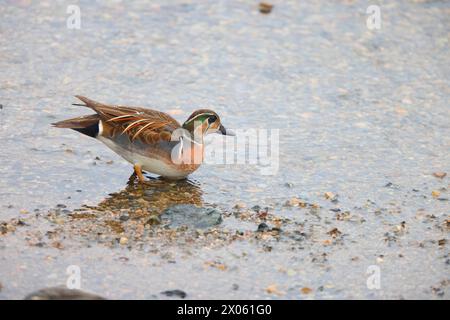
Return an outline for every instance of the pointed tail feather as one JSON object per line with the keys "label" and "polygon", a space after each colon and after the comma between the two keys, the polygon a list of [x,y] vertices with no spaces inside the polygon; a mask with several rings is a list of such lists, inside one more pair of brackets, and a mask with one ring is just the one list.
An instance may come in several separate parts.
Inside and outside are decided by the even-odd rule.
{"label": "pointed tail feather", "polygon": [[77,131],[94,138],[98,135],[99,131],[99,123],[100,117],[96,113],[95,115],[91,115],[74,118],[65,120],[51,124],[55,127],[62,128],[69,128]]}

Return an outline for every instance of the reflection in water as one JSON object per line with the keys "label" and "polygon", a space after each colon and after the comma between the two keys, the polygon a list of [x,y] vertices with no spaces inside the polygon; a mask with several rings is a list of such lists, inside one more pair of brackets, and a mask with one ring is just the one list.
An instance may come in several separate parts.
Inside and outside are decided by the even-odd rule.
{"label": "reflection in water", "polygon": [[132,174],[124,190],[112,194],[95,206],[83,206],[79,209],[74,210],[69,216],[71,220],[71,230],[83,235],[88,239],[97,238],[98,236],[106,238],[119,234],[126,235],[126,238],[139,239],[142,237],[145,227],[149,225],[157,225],[161,223],[159,216],[165,209],[178,204],[191,204],[197,206],[203,206],[202,191],[198,184],[190,180],[177,181],[177,182],[155,178],[151,179],[143,184],[138,183]]}
{"label": "reflection in water", "polygon": [[135,215],[140,215],[159,214],[165,209],[174,205],[181,204],[192,204],[198,206],[203,206],[202,191],[199,185],[195,182],[191,180],[171,181],[158,178],[151,178],[143,184],[137,183],[134,174],[129,179],[126,188],[118,192],[110,194],[107,198],[100,202],[97,206],[89,207],[84,207],[92,210],[103,211],[113,211],[125,209],[129,212],[130,216]]}

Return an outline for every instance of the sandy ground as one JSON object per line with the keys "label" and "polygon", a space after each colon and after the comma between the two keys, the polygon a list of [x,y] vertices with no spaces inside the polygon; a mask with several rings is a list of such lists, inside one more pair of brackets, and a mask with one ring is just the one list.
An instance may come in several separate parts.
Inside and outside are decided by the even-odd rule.
{"label": "sandy ground", "polygon": [[[271,14],[261,14],[255,1],[132,1],[80,1],[81,29],[67,28],[67,1],[0,1],[0,140],[0,299],[19,299],[38,289],[69,284],[73,270],[79,270],[81,289],[109,298],[150,299],[168,298],[162,291],[181,290],[191,299],[288,299],[335,298],[346,299],[449,298],[450,140],[450,62],[449,47],[450,3],[446,1],[380,1],[381,30],[369,30],[366,25],[368,1],[275,1]],[[209,107],[219,113],[226,127],[237,129],[264,129],[278,132],[278,155],[271,159],[271,174],[264,176],[264,164],[223,164],[206,163],[185,182],[173,183],[151,178],[143,187],[128,179],[133,168],[101,143],[73,131],[51,128],[51,122],[90,112],[74,105],[76,93],[109,103],[150,107],[168,112],[182,122],[195,109]],[[175,227],[158,217],[161,212],[181,203],[220,211],[222,223],[198,230],[195,226]],[[223,142],[221,136],[208,137],[209,149]]]}

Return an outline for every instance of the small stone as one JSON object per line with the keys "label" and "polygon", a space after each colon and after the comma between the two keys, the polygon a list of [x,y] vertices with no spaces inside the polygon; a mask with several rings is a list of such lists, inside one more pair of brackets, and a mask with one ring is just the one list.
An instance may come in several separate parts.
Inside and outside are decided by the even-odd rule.
{"label": "small stone", "polygon": [[311,288],[307,287],[303,287],[301,290],[301,293],[306,294],[310,294],[313,290]]}
{"label": "small stone", "polygon": [[128,238],[124,237],[121,237],[119,241],[120,244],[122,245],[126,245],[128,242]]}
{"label": "small stone", "polygon": [[157,225],[161,224],[161,218],[160,220],[159,216],[155,215],[151,215],[147,221],[146,220],[145,225]]}
{"label": "small stone", "polygon": [[446,243],[446,239],[441,239],[439,240],[438,241],[438,245],[440,246],[444,246]]}
{"label": "small stone", "polygon": [[431,195],[435,198],[438,198],[440,196],[440,192],[436,190],[432,191]]}
{"label": "small stone", "polygon": [[168,290],[160,293],[164,295],[165,295],[169,297],[176,297],[184,299],[187,295],[184,291],[176,289],[174,290]]}
{"label": "small stone", "polygon": [[305,207],[306,205],[306,203],[300,199],[296,197],[294,197],[285,202],[285,206],[292,207],[297,207],[295,206],[301,207]]}
{"label": "small stone", "polygon": [[181,205],[176,205],[165,209],[161,215],[161,219],[168,220],[168,226],[175,228],[186,226],[190,228],[197,229],[204,229],[212,227],[217,225],[222,222],[222,216],[221,212],[213,208],[198,207],[194,205],[188,204],[183,204]]}
{"label": "small stone", "polygon": [[331,199],[335,197],[335,194],[331,192],[325,192],[324,195],[326,199]]}
{"label": "small stone", "polygon": [[273,285],[269,285],[266,289],[266,292],[270,294],[282,295],[283,293],[280,291],[278,289],[276,284],[271,284]]}
{"label": "small stone", "polygon": [[60,249],[60,250],[64,248],[64,247],[61,242],[57,241],[54,242],[50,245],[55,248]]}
{"label": "small stone", "polygon": [[261,210],[261,206],[257,205],[254,205],[252,208],[253,211],[258,212]]}
{"label": "small stone", "polygon": [[287,182],[283,185],[289,188],[293,188],[294,186],[294,184],[290,182]]}
{"label": "small stone", "polygon": [[327,232],[327,235],[328,233],[331,237],[332,235],[332,238],[335,238],[341,235],[342,233],[341,231],[336,228],[333,228],[333,229]]}
{"label": "small stone", "polygon": [[257,232],[265,232],[270,230],[269,226],[265,223],[262,223],[258,225]]}
{"label": "small stone", "polygon": [[268,3],[262,2],[259,5],[259,11],[264,14],[269,14],[272,10],[273,9],[273,5]]}
{"label": "small stone", "polygon": [[236,209],[242,209],[246,208],[246,204],[242,202],[237,202],[234,206],[233,208]]}
{"label": "small stone", "polygon": [[50,288],[46,288],[35,292],[28,295],[23,299],[28,300],[104,300],[106,299],[95,294],[90,293],[75,289],[71,289],[60,287],[52,287]]}
{"label": "small stone", "polygon": [[119,217],[120,222],[121,221],[125,221],[129,220],[130,217],[128,213],[126,213],[122,215]]}
{"label": "small stone", "polygon": [[444,226],[445,224],[446,228],[450,228],[450,219],[448,219],[444,221]]}
{"label": "small stone", "polygon": [[334,203],[337,203],[338,202],[337,198],[338,198],[337,194],[335,194],[331,192],[325,192],[324,195],[324,197]]}
{"label": "small stone", "polygon": [[212,267],[217,269],[223,271],[227,270],[227,266],[224,264],[220,262],[216,261],[207,261],[209,262],[205,262],[205,266]]}
{"label": "small stone", "polygon": [[445,172],[435,172],[434,171],[433,176],[437,178],[442,179],[447,175]]}

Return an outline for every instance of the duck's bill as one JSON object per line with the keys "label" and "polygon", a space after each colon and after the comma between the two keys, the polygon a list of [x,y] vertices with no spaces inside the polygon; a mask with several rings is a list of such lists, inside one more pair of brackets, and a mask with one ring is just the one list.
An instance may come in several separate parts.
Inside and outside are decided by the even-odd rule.
{"label": "duck's bill", "polygon": [[228,129],[227,129],[222,125],[220,125],[219,130],[219,131],[222,135],[235,136],[235,134],[232,130]]}

